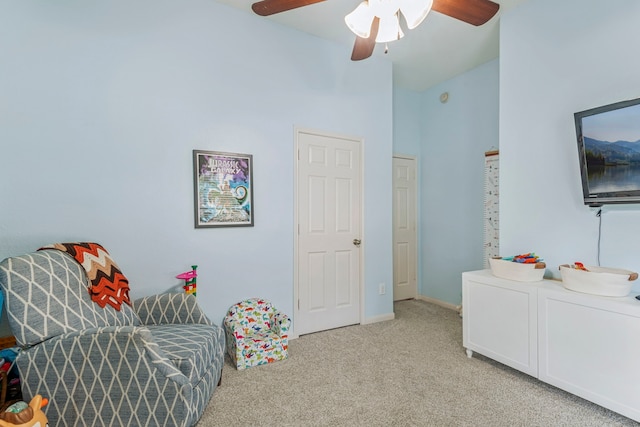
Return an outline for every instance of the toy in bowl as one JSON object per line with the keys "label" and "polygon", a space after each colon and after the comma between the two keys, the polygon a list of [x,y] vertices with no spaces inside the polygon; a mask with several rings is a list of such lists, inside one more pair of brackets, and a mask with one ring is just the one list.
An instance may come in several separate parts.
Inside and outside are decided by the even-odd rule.
{"label": "toy in bowl", "polygon": [[532,253],[519,255],[511,257],[494,257],[489,259],[490,267],[493,275],[497,277],[516,281],[529,282],[539,281],[543,279],[544,274],[546,270],[546,265],[543,260]]}
{"label": "toy in bowl", "polygon": [[638,278],[638,273],[627,270],[621,269],[591,266],[585,266],[577,261],[574,265],[564,264],[559,266],[563,286],[568,289],[579,292],[603,296],[620,297],[627,296],[630,292],[633,284],[632,282]]}

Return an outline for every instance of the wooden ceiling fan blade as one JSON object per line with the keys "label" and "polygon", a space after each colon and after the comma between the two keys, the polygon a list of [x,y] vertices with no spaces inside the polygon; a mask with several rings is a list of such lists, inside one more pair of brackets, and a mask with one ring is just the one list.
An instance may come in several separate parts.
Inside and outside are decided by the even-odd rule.
{"label": "wooden ceiling fan blade", "polygon": [[263,0],[252,4],[252,10],[257,14],[261,16],[267,16],[301,7],[321,2],[326,0]]}
{"label": "wooden ceiling fan blade", "polygon": [[379,21],[380,21],[378,17],[374,17],[371,27],[370,34],[369,38],[364,38],[357,36],[352,53],[351,60],[356,61],[365,59],[371,56],[375,47],[379,26]]}
{"label": "wooden ceiling fan blade", "polygon": [[473,25],[478,26],[482,25],[488,21],[498,12],[500,5],[490,0],[434,0],[432,10]]}

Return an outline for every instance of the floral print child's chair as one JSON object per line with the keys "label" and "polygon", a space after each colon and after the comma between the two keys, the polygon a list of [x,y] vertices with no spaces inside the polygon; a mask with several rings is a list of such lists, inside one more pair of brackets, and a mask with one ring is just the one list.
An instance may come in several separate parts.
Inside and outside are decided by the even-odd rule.
{"label": "floral print child's chair", "polygon": [[288,355],[288,332],[291,322],[287,315],[278,311],[271,303],[263,299],[251,298],[231,306],[224,320],[224,324],[226,335],[226,341],[228,354],[238,370],[285,359]]}

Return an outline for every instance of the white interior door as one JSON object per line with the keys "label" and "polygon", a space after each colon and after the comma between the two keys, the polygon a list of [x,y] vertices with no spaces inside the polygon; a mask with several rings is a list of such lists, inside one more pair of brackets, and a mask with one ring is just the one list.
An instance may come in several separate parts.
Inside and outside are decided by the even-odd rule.
{"label": "white interior door", "polygon": [[297,310],[294,321],[295,333],[299,335],[359,323],[360,319],[361,213],[361,140],[297,130],[296,134],[298,158],[296,191],[298,232],[296,245],[297,255]]}
{"label": "white interior door", "polygon": [[417,297],[417,202],[416,163],[415,159],[407,158],[393,157],[393,189],[394,193],[393,202],[393,246],[394,270],[393,297],[394,301],[413,298]]}

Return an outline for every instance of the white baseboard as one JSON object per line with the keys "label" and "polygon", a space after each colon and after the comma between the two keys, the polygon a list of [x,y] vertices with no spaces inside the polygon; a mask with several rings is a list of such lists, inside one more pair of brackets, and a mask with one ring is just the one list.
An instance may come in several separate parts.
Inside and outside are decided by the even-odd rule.
{"label": "white baseboard", "polygon": [[384,321],[393,320],[395,319],[395,313],[391,312],[392,313],[389,313],[372,317],[366,318],[364,320],[361,324],[365,325],[366,324],[370,324]]}
{"label": "white baseboard", "polygon": [[[362,325],[375,323],[384,321],[393,320],[395,319],[395,313],[390,313],[377,316],[366,318],[360,323]],[[290,330],[289,339],[290,340],[296,339],[300,336],[294,331]]]}
{"label": "white baseboard", "polygon": [[[427,302],[432,303],[443,307],[455,311],[461,315],[462,313],[462,305],[455,305],[441,300],[421,295],[419,295],[415,298]],[[386,314],[365,318],[360,324],[364,325],[369,324],[386,321],[393,320],[395,319],[395,313],[391,312]],[[289,339],[296,339],[300,336],[294,332],[296,331],[290,332]]]}
{"label": "white baseboard", "polygon": [[420,300],[438,305],[455,311],[460,314],[461,314],[462,310],[462,305],[455,305],[444,301],[429,297],[421,295],[418,295],[416,298]]}

